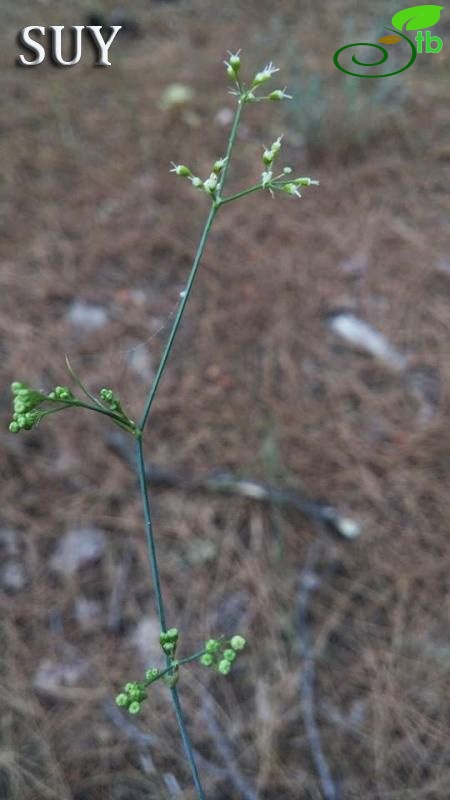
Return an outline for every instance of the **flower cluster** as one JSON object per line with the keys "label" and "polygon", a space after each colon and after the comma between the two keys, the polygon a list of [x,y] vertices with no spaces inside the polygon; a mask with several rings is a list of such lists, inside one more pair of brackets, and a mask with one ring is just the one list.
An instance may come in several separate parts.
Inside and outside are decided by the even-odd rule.
{"label": "flower cluster", "polygon": [[34,389],[25,383],[16,381],[11,384],[11,390],[14,398],[13,403],[14,410],[12,419],[9,425],[9,430],[13,433],[17,433],[23,430],[30,430],[48,413],[40,408],[46,401],[56,401],[63,402],[70,399],[73,395],[67,387],[62,387],[58,386],[48,395]]}
{"label": "flower cluster", "polygon": [[37,390],[24,383],[16,381],[11,384],[11,390],[14,398],[13,402],[14,412],[8,429],[13,433],[17,433],[23,430],[30,430],[38,424],[43,417],[71,407],[79,407],[101,412],[109,416],[121,427],[135,433],[135,423],[125,414],[117,397],[110,388],[101,388],[99,400],[87,391],[75,376],[78,384],[92,403],[86,403],[75,396],[71,389],[65,386],[57,386],[47,394]]}
{"label": "flower cluster", "polygon": [[194,655],[178,660],[175,657],[179,636],[177,628],[172,628],[160,634],[160,643],[167,660],[167,666],[163,670],[153,667],[146,671],[144,681],[127,683],[116,698],[116,704],[120,707],[126,709],[132,714],[137,714],[141,709],[142,702],[147,698],[147,688],[157,680],[162,679],[168,687],[173,687],[178,681],[180,669],[183,665],[193,662],[198,661],[204,666],[213,668],[220,674],[227,675],[239,652],[245,648],[246,640],[242,635],[235,635],[229,641],[223,638],[207,640],[202,650]]}
{"label": "flower cluster", "polygon": [[[193,186],[205,192],[210,196],[215,208],[261,189],[268,189],[273,198],[275,191],[281,191],[291,196],[301,197],[299,186],[319,185],[317,181],[306,178],[289,178],[293,171],[289,166],[284,167],[280,175],[274,176],[273,166],[281,150],[283,136],[279,136],[270,147],[264,147],[262,158],[264,167],[260,183],[231,196],[222,197],[223,175],[221,180],[221,174],[227,162],[227,157],[217,160],[214,165],[209,177],[204,180],[193,174],[190,168],[182,164],[176,164],[172,162],[172,172],[191,181]],[[229,52],[229,58],[225,63],[228,76],[236,83],[236,89],[230,92],[238,98],[239,105],[264,100],[276,100],[291,99],[284,89],[275,89],[267,95],[259,95],[255,93],[270,80],[280,70],[270,62],[261,71],[257,72],[249,86],[245,86],[241,80],[241,66],[240,51],[233,53]]]}
{"label": "flower cluster", "polygon": [[270,148],[264,147],[262,158],[264,169],[261,175],[261,187],[270,191],[273,197],[274,190],[282,191],[293,196],[301,197],[299,187],[304,186],[319,185],[319,182],[308,177],[288,178],[287,176],[291,175],[293,171],[291,167],[285,166],[280,174],[275,177],[273,175],[273,165],[281,150],[282,136],[280,136],[272,144]]}
{"label": "flower cluster", "polygon": [[215,200],[217,195],[218,186],[221,173],[225,166],[227,159],[224,157],[217,160],[214,164],[208,178],[204,180],[193,174],[189,167],[172,162],[172,168],[170,171],[181,177],[184,177],[189,179],[194,187],[204,191]]}
{"label": "flower cluster", "polygon": [[273,90],[267,95],[262,96],[255,94],[257,90],[271,79],[273,75],[279,71],[271,62],[255,75],[249,87],[245,87],[241,82],[240,75],[241,60],[239,51],[234,54],[229,51],[229,60],[224,62],[226,67],[228,77],[232,79],[236,85],[237,89],[230,92],[239,97],[242,102],[257,102],[265,100],[278,101],[286,99],[292,99],[292,97],[286,93],[286,88]]}
{"label": "flower cluster", "polygon": [[234,635],[231,640],[215,639],[209,639],[205,644],[205,652],[200,658],[200,663],[204,666],[213,668],[223,675],[227,675],[230,671],[232,665],[236,658],[239,651],[243,650],[246,644],[245,638],[239,635]]}
{"label": "flower cluster", "polygon": [[178,642],[179,636],[178,630],[176,628],[172,628],[160,634],[160,643],[164,653],[169,657],[174,658]]}

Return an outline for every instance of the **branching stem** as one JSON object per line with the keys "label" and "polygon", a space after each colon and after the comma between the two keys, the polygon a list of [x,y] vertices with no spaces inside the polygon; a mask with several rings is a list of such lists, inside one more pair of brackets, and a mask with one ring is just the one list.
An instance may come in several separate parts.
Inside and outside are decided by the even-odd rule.
{"label": "branching stem", "polygon": [[[161,632],[167,631],[166,619],[151,513],[150,502],[146,478],[143,448],[143,435],[147,421],[173,346],[190,294],[206,245],[214,220],[221,204],[220,197],[226,178],[244,104],[241,98],[238,103],[228,143],[225,163],[218,184],[216,198],[212,198],[212,204],[199,243],[184,292],[182,294],[176,315],[164,349],[155,377],[147,398],[143,414],[137,430],[136,439],[136,468],[138,476],[143,507],[149,559]],[[204,794],[195,760],[192,746],[183,715],[176,687],[172,687],[170,691],[181,736],[199,800],[205,800]],[[168,658],[166,672],[171,672],[171,662]]]}

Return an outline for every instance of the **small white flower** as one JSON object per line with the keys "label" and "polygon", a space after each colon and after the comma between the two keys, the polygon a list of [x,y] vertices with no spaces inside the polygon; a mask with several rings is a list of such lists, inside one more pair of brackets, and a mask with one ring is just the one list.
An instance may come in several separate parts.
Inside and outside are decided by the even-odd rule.
{"label": "small white flower", "polygon": [[282,141],[283,135],[280,135],[277,139],[271,146],[271,151],[275,154],[276,154],[280,151],[281,147],[281,143]]}
{"label": "small white flower", "polygon": [[262,188],[266,188],[270,185],[273,175],[272,171],[268,170],[262,173]]}
{"label": "small white flower", "polygon": [[274,101],[280,101],[286,99],[293,99],[292,96],[286,93],[286,86],[283,90],[279,89],[273,91],[268,95],[268,99]]}
{"label": "small white flower", "polygon": [[171,161],[172,167],[170,171],[180,176],[185,177],[190,177],[192,174],[190,169],[184,165],[178,165]]}
{"label": "small white flower", "polygon": [[279,68],[277,68],[270,62],[261,72],[257,73],[253,81],[253,86],[258,86],[266,82],[271,79],[272,75],[279,71]]}
{"label": "small white flower", "polygon": [[307,177],[302,177],[295,180],[295,184],[298,186],[304,186],[319,185],[319,181],[313,180],[311,178]]}
{"label": "small white flower", "polygon": [[226,157],[219,159],[214,163],[213,168],[213,172],[217,174],[219,174],[223,169],[226,163],[227,159],[227,157]]}
{"label": "small white flower", "polygon": [[215,192],[218,182],[218,175],[213,172],[205,182],[204,181],[203,187],[207,193],[212,194]]}
{"label": "small white flower", "polygon": [[295,183],[287,183],[289,184],[285,184],[282,188],[282,192],[283,191],[293,196],[301,197],[301,195]]}
{"label": "small white flower", "polygon": [[224,63],[227,68],[227,73],[230,78],[237,80],[238,74],[241,66],[240,55],[241,49],[234,54],[228,51],[229,57],[230,55],[229,61],[225,61]]}

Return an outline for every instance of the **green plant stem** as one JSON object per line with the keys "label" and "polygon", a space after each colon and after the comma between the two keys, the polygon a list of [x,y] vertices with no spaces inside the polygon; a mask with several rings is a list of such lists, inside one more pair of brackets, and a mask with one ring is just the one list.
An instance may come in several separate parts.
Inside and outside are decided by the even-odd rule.
{"label": "green plant stem", "polygon": [[152,575],[158,616],[162,633],[167,630],[160,578],[155,541],[153,531],[149,496],[146,478],[145,464],[144,462],[142,437],[138,436],[136,440],[136,460],[138,472],[140,488],[144,514],[146,536],[150,566]]}
{"label": "green plant stem", "polygon": [[262,183],[258,183],[258,184],[251,187],[236,194],[226,197],[222,198],[218,203],[219,207],[225,204],[232,202],[248,195],[262,189]]}
{"label": "green plant stem", "polygon": [[[143,414],[136,433],[136,463],[144,514],[148,552],[155,594],[158,615],[162,632],[167,631],[163,598],[154,536],[151,517],[150,503],[145,471],[142,437],[149,414],[172,349],[205,248],[211,228],[220,205],[220,194],[224,185],[244,103],[240,97],[237,107],[228,143],[225,164],[218,185],[217,197],[213,201],[199,243],[184,292],[152,385],[147,398]],[[181,736],[199,800],[205,799],[188,732],[185,723],[176,687],[172,687],[170,691]],[[171,667],[170,659],[167,659],[167,668],[169,672]]]}
{"label": "green plant stem", "polygon": [[[145,471],[142,437],[140,434],[136,440],[136,460],[144,514],[148,552],[154,587],[157,610],[162,633],[167,630],[165,614],[155,542],[152,525],[150,504]],[[202,787],[189,736],[182,713],[179,698],[174,686],[171,690],[172,701],[174,705],[176,717],[187,758],[190,766],[195,787],[200,800],[206,800]],[[173,667],[167,657],[167,667],[166,672],[170,672]]]}
{"label": "green plant stem", "polygon": [[179,304],[176,316],[165,347],[154,381],[147,399],[145,409],[139,425],[141,432],[143,432],[156,394],[169,357],[180,324],[188,301],[189,297],[203,254],[211,227],[217,212],[217,208],[212,205],[205,225],[184,293]]}
{"label": "green plant stem", "polygon": [[189,762],[195,787],[199,798],[199,800],[205,800],[205,796],[203,790],[194,755],[190,739],[185,723],[178,694],[176,687],[172,687],[170,690],[176,716],[187,758]]}
{"label": "green plant stem", "polygon": [[227,177],[230,164],[232,151],[234,146],[241,117],[244,105],[245,104],[243,99],[239,98],[228,143],[225,159],[225,164],[219,179],[217,195],[219,199]]}
{"label": "green plant stem", "polygon": [[162,671],[158,672],[157,676],[148,682],[146,680],[146,685],[150,686],[151,685],[180,666],[190,663],[197,660],[203,656],[207,651],[204,649],[188,657],[178,660],[173,661]]}

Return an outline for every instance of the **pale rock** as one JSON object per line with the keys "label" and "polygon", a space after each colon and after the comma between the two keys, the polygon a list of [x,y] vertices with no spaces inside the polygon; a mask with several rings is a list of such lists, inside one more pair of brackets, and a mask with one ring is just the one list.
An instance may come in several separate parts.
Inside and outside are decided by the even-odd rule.
{"label": "pale rock", "polygon": [[157,666],[161,661],[162,655],[162,651],[159,640],[161,629],[158,621],[156,617],[146,617],[138,623],[131,637],[131,641],[137,651],[142,662],[145,667]]}
{"label": "pale rock", "polygon": [[67,316],[68,321],[76,327],[88,332],[97,330],[105,326],[108,321],[108,314],[106,309],[101,305],[87,303],[83,301],[74,301],[71,305],[68,311]]}
{"label": "pale rock", "polygon": [[104,554],[106,547],[107,539],[103,531],[96,528],[87,527],[85,528],[76,528],[69,531],[61,537],[50,560],[50,566],[53,571],[68,576],[72,575],[80,568],[95,562],[99,560]]}
{"label": "pale rock", "polygon": [[50,659],[46,659],[41,662],[36,671],[32,682],[34,689],[40,692],[51,695],[58,695],[61,689],[76,686],[79,682],[87,673],[89,669],[89,664],[85,659],[77,658],[71,661],[59,662]]}

